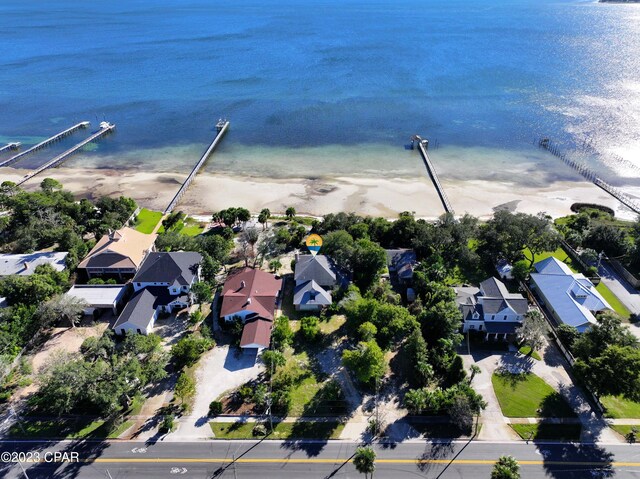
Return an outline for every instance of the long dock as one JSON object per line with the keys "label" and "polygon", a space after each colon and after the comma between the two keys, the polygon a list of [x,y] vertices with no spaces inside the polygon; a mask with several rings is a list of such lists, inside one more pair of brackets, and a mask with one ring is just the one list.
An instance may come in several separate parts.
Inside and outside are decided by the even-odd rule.
{"label": "long dock", "polygon": [[414,135],[411,139],[411,146],[413,150],[414,142],[417,142],[419,151],[420,151],[422,157],[428,173],[435,187],[446,213],[454,214],[454,211],[448,198],[441,184],[436,171],[427,153],[428,144],[428,140],[423,139],[418,135]]}
{"label": "long dock", "polygon": [[228,120],[221,120],[216,124],[217,132],[215,137],[200,159],[196,164],[184,182],[167,207],[164,212],[165,215],[170,214],[182,197],[194,179],[200,169],[213,152],[228,129],[230,124]]}
{"label": "long dock", "polygon": [[0,152],[2,152],[8,150],[16,150],[20,148],[21,144],[20,142],[11,142],[13,143],[9,143],[4,146],[0,147]]}
{"label": "long dock", "polygon": [[90,126],[90,122],[86,121],[77,124],[45,140],[20,153],[19,153],[0,163],[0,167],[8,166],[18,161],[26,156],[55,142],[73,133],[77,130],[82,128],[86,128]]}
{"label": "long dock", "polygon": [[546,150],[561,160],[566,164],[574,169],[584,177],[619,201],[625,206],[640,215],[640,204],[631,198],[619,189],[609,184],[596,175],[597,174],[583,163],[572,159],[562,152],[558,145],[553,142],[548,138],[542,138],[538,140],[538,147]]}
{"label": "long dock", "polygon": [[115,129],[115,125],[104,121],[100,125],[100,130],[99,130],[84,140],[54,158],[30,173],[17,183],[17,185],[22,185],[22,184],[46,170],[57,166],[65,161],[70,156],[88,144],[96,140],[109,133]]}

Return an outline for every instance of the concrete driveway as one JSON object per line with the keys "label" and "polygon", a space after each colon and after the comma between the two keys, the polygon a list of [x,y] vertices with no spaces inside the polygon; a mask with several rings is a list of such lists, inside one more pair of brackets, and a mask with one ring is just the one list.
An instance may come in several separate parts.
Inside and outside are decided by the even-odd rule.
{"label": "concrete driveway", "polygon": [[263,364],[256,360],[255,354],[243,354],[238,348],[222,345],[214,348],[201,358],[196,372],[197,390],[192,410],[190,414],[181,418],[178,430],[168,436],[165,440],[193,440],[211,438],[213,434],[208,424],[209,420],[208,416],[209,404],[224,392],[238,387],[245,383],[258,377],[264,370]]}

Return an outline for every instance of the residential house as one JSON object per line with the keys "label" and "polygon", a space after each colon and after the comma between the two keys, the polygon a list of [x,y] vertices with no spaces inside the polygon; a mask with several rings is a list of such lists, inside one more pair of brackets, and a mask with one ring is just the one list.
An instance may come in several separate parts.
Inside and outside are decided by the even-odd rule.
{"label": "residential house", "polygon": [[124,227],[116,231],[111,231],[102,237],[78,266],[78,270],[85,271],[88,278],[103,276],[115,276],[119,278],[134,276],[149,253],[155,250],[154,243],[158,235],[141,233],[128,227]]}
{"label": "residential house", "polygon": [[415,266],[418,264],[416,253],[411,249],[386,249],[387,265],[392,282],[405,286],[411,283]]}
{"label": "residential house", "polygon": [[124,334],[128,331],[146,334],[152,331],[159,314],[164,313],[171,313],[176,310],[189,307],[193,302],[191,287],[200,277],[200,265],[203,257],[198,253],[190,252],[175,252],[173,253],[152,253],[147,256],[133,280],[134,294],[123,310],[113,327],[117,334]]}
{"label": "residential house", "polygon": [[530,273],[532,289],[542,301],[545,308],[555,319],[560,324],[567,324],[576,328],[579,332],[583,332],[596,323],[595,314],[613,309],[596,289],[592,282],[580,273],[575,273],[564,263],[553,257],[549,257],[534,264],[535,273]]}
{"label": "residential house", "polygon": [[51,266],[57,271],[63,271],[66,267],[66,258],[69,252],[38,252],[26,254],[0,254],[0,276],[17,275],[29,275],[33,274],[37,266],[47,264]]}
{"label": "residential house", "polygon": [[241,340],[241,347],[248,349],[255,349],[260,350],[268,347],[270,342],[271,330],[277,303],[279,298],[282,286],[282,280],[262,270],[246,267],[228,277],[224,285],[222,293],[222,303],[220,315],[226,322],[230,322],[237,318],[245,324]]}
{"label": "residential house", "polygon": [[480,283],[480,288],[470,287],[459,287],[455,288],[458,304],[463,316],[462,332],[475,331],[483,332],[486,339],[508,339],[516,333],[516,329],[520,326],[528,310],[528,301],[520,294],[510,293],[502,282],[495,278],[490,278]]}
{"label": "residential house", "polygon": [[333,261],[329,258],[323,255],[296,255],[295,273],[294,274],[295,285],[293,303],[296,310],[309,311],[318,311],[332,304],[332,297],[330,291],[339,281],[339,273]]}

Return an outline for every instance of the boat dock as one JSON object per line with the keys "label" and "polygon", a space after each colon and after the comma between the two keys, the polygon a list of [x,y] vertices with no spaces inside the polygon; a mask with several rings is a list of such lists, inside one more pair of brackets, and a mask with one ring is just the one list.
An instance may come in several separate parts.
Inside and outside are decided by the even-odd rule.
{"label": "boat dock", "polygon": [[96,140],[109,133],[115,129],[115,125],[104,121],[100,123],[100,130],[99,130],[81,142],[72,147],[25,176],[24,178],[17,182],[17,186],[22,184],[46,170],[57,166],[65,161],[70,156],[88,144]]}
{"label": "boat dock", "polygon": [[548,138],[542,138],[538,140],[538,147],[546,150],[561,160],[566,164],[574,169],[585,178],[615,198],[628,208],[640,215],[640,204],[631,198],[619,189],[609,184],[597,176],[597,174],[583,163],[567,157],[555,143]]}
{"label": "boat dock", "polygon": [[13,143],[9,143],[4,146],[0,147],[0,152],[2,152],[8,150],[16,150],[20,148],[21,144],[20,142],[11,142]]}
{"label": "boat dock", "polygon": [[436,171],[428,155],[427,151],[429,142],[425,139],[423,139],[418,135],[414,135],[411,139],[411,149],[413,149],[416,142],[426,168],[429,175],[435,187],[446,213],[454,214],[454,211],[437,175]]}
{"label": "boat dock", "polygon": [[28,155],[36,151],[48,146],[53,143],[56,142],[82,128],[86,128],[90,126],[90,122],[86,121],[77,124],[43,141],[20,153],[15,155],[4,161],[0,162],[0,167],[8,166],[18,161]]}
{"label": "boat dock", "polygon": [[169,215],[176,206],[194,179],[200,169],[213,152],[228,129],[230,124],[229,121],[220,119],[216,125],[217,133],[215,137],[200,159],[196,164],[186,179],[165,210],[163,215]]}

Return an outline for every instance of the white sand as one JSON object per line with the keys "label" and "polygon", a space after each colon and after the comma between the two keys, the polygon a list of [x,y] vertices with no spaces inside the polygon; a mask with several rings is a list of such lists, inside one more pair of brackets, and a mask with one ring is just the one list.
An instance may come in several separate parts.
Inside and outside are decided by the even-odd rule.
{"label": "white sand", "polygon": [[[313,180],[297,179],[244,178],[237,176],[209,173],[205,171],[199,174],[184,197],[178,208],[190,214],[207,214],[231,206],[243,206],[254,212],[266,207],[274,213],[282,213],[290,205],[300,213],[319,215],[331,212],[352,211],[361,214],[394,218],[400,211],[414,211],[417,217],[436,218],[444,211],[432,183],[426,176],[413,179],[337,177]],[[476,180],[472,181],[449,180],[440,178],[457,214],[469,213],[484,218],[491,216],[495,207],[507,207],[515,211],[534,213],[543,211],[555,217],[569,214],[573,202],[594,202],[612,207],[621,212],[622,208],[617,201],[601,190],[588,182],[558,181],[546,187],[525,187],[504,182]],[[42,177],[52,177],[62,182],[66,188],[81,197],[115,196],[120,195],[131,196],[142,206],[158,210],[164,209],[178,189],[186,175],[177,173],[142,172],[132,169],[124,170],[60,168],[51,170],[23,185],[29,190],[37,188]],[[25,170],[1,168],[0,181],[9,180],[16,181],[26,174]],[[634,217],[627,209],[626,217]]]}

